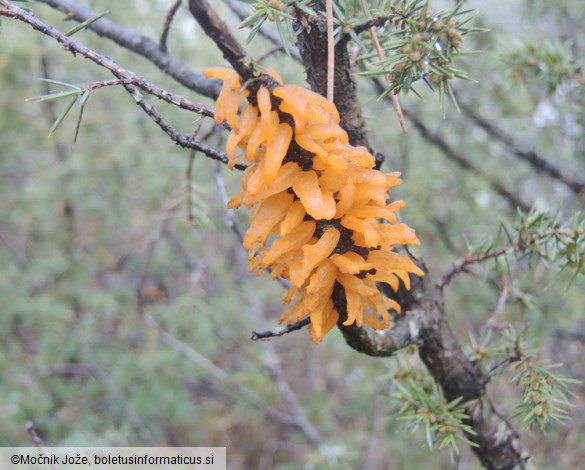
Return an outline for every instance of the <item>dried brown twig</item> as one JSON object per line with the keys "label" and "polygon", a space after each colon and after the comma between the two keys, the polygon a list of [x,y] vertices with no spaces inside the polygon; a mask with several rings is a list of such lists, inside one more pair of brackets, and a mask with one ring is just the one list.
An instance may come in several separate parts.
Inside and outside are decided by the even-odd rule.
{"label": "dried brown twig", "polygon": [[172,22],[181,5],[182,0],[177,0],[171,7],[168,12],[164,23],[163,30],[159,43],[159,47],[162,51],[166,53],[168,52],[167,43],[168,36]]}
{"label": "dried brown twig", "polygon": [[327,89],[326,96],[329,101],[334,102],[334,81],[335,59],[335,49],[333,30],[333,13],[332,0],[327,0],[326,3],[327,27]]}
{"label": "dried brown twig", "polygon": [[[408,132],[406,124],[398,97],[394,90],[390,93],[390,97],[394,107],[396,113],[399,120],[400,126],[405,136]],[[378,38],[376,31],[376,23],[371,23],[368,29],[373,41],[376,51],[377,55],[380,60],[383,60],[385,55]],[[392,83],[392,80],[389,74],[387,74],[384,76],[389,87]],[[366,11],[364,0],[360,0],[360,4],[363,10]]]}
{"label": "dried brown twig", "polygon": [[274,330],[254,331],[252,332],[251,339],[254,341],[276,337],[282,336],[289,333],[299,330],[310,324],[310,319],[308,316],[307,318]]}

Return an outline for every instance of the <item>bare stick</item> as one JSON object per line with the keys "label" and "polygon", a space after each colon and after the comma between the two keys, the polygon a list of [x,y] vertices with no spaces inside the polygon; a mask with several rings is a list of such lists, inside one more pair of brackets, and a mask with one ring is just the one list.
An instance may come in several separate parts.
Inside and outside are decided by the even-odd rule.
{"label": "bare stick", "polygon": [[[271,342],[263,342],[260,346],[264,352],[265,362],[271,376],[276,383],[280,392],[281,396],[286,404],[286,408],[296,420],[296,425],[305,435],[309,440],[313,446],[318,447],[322,442],[322,438],[320,434],[307,417],[305,411],[298,400],[283,372],[279,356]],[[262,321],[264,317],[265,308],[262,302],[257,298],[255,303],[252,307],[251,312],[254,316],[256,321]]]}
{"label": "bare stick", "polygon": [[217,366],[206,357],[187,344],[178,340],[164,329],[156,320],[147,313],[143,313],[142,316],[147,325],[157,331],[162,341],[188,358],[208,373],[210,377],[226,385],[234,391],[234,394],[244,399],[258,408],[271,418],[275,419],[282,423],[294,426],[296,423],[294,418],[288,414],[284,413],[269,405],[262,400],[248,388],[236,380],[224,370]]}
{"label": "bare stick", "polygon": [[499,257],[509,252],[514,251],[533,244],[541,240],[554,236],[558,238],[564,236],[574,237],[585,233],[585,229],[576,229],[562,230],[554,229],[531,237],[527,237],[518,242],[511,243],[503,247],[477,255],[469,254],[456,260],[451,267],[440,279],[436,286],[438,290],[442,291],[455,275],[461,272],[469,265],[483,262],[487,260]]}
{"label": "bare stick", "polygon": [[441,135],[430,130],[428,126],[417,116],[405,109],[405,114],[419,131],[424,138],[442,150],[443,154],[451,160],[458,164],[462,168],[474,173],[487,180],[490,185],[495,192],[505,198],[514,211],[519,208],[528,213],[530,206],[511,191],[500,183],[488,177],[473,163],[457,150],[450,145]]}
{"label": "bare stick", "polygon": [[149,428],[148,425],[131,404],[124,393],[118,386],[106,370],[104,370],[96,359],[96,355],[87,341],[82,344],[82,357],[88,368],[109,394],[112,402],[123,404],[128,420],[137,433],[141,441],[151,446],[156,446],[161,444],[156,439]]}
{"label": "bare stick", "polygon": [[509,276],[503,276],[503,286],[495,309],[491,316],[488,319],[484,326],[484,338],[488,333],[492,329],[497,328],[501,329],[505,327],[499,321],[505,312],[505,307],[508,300],[510,296],[511,288],[511,282]]}
{"label": "bare stick", "polygon": [[257,64],[262,62],[272,55],[278,52],[284,51],[284,48],[281,46],[274,46],[274,47],[270,49],[263,54],[259,57],[256,60]]}
{"label": "bare stick", "polygon": [[168,51],[167,46],[167,40],[171,25],[174,18],[180,6],[181,6],[182,0],[177,0],[171,7],[165,19],[165,24],[164,22],[163,31],[159,43],[159,47],[165,54]]}
{"label": "bare stick", "polygon": [[[50,454],[46,448],[45,448],[42,440],[36,431],[33,421],[27,421],[24,426],[25,429],[31,437],[34,443],[45,456],[49,456]],[[50,465],[54,470],[60,468],[55,464]]]}
{"label": "bare stick", "polygon": [[497,140],[515,156],[520,159],[525,161],[537,172],[562,182],[575,194],[579,194],[585,190],[585,180],[573,177],[568,175],[563,172],[549,160],[534,150],[524,148],[516,142],[514,138],[496,125],[473,110],[471,106],[460,102],[460,106],[463,112],[474,121],[476,125],[480,127]]}
{"label": "bare stick", "polygon": [[[29,25],[34,29],[54,39],[64,46],[65,50],[70,51],[74,55],[78,53],[95,63],[109,70],[118,78],[135,101],[158,126],[177,144],[183,147],[195,149],[202,152],[210,158],[221,161],[223,163],[228,163],[228,157],[223,153],[182,134],[170,125],[154,107],[145,101],[143,95],[135,88],[137,86],[154,95],[179,107],[211,116],[213,114],[211,108],[191,102],[185,98],[173,94],[148,82],[130,71],[120,66],[108,57],[103,56],[73,40],[54,28],[40,21],[37,17],[5,0],[0,0],[0,5],[4,6],[7,10],[0,10],[0,16],[4,16],[21,21]],[[137,85],[132,85],[125,83],[129,78]],[[240,169],[245,169],[243,165],[235,165]]]}
{"label": "bare stick", "polygon": [[[191,150],[189,157],[189,160],[186,172],[186,183],[187,197],[186,201],[187,209],[187,218],[189,223],[193,228],[197,225],[196,220],[193,214],[192,191],[192,173],[193,165],[196,154],[196,150]],[[192,138],[196,138],[201,130],[201,122],[193,133]]]}
{"label": "bare stick", "polygon": [[225,185],[221,176],[221,171],[220,167],[216,164],[214,171],[214,180],[225,209],[226,224],[230,229],[236,236],[241,244],[243,241],[244,236],[243,234],[244,232],[237,218],[234,213],[234,210],[227,208],[229,200],[226,189],[225,190]]}
{"label": "bare stick", "polygon": [[333,17],[332,0],[327,0],[326,4],[327,26],[327,99],[332,102],[334,101],[334,79],[335,57],[333,29]]}
{"label": "bare stick", "polygon": [[291,332],[299,330],[310,324],[310,318],[308,317],[306,318],[284,327],[273,330],[253,331],[251,336],[251,340],[255,341],[269,338],[282,336]]}
{"label": "bare stick", "polygon": [[[407,129],[401,106],[397,95],[394,90],[390,94],[391,100],[396,113],[399,120],[400,125],[404,135],[407,135]],[[377,55],[380,60],[383,60],[385,55],[378,38],[375,30],[377,23],[371,23],[368,29],[373,41],[376,51]],[[385,74],[385,78],[388,86],[392,85],[392,80],[389,74]],[[360,3],[363,10],[366,11],[364,0],[360,0]]]}

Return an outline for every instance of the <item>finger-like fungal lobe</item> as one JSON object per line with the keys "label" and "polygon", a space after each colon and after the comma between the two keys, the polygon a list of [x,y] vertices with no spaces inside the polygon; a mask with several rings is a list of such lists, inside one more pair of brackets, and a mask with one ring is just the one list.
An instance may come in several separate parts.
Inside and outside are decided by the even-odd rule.
{"label": "finger-like fungal lobe", "polygon": [[345,293],[344,325],[370,326],[377,329],[389,328],[390,323],[389,309],[400,312],[400,304],[381,295],[377,283],[386,283],[396,292],[402,283],[410,289],[410,274],[422,276],[423,272],[410,258],[394,251],[396,245],[420,244],[413,229],[397,221],[396,211],[405,206],[404,201],[391,201],[388,191],[401,183],[398,173],[384,173],[375,169],[375,159],[365,147],[352,146],[345,131],[339,126],[340,118],[336,107],[322,96],[296,85],[285,85],[274,71],[267,72],[272,78],[270,86],[261,84],[252,92],[244,87],[238,75],[230,69],[214,68],[205,72],[206,76],[223,80],[223,86],[215,107],[215,118],[218,123],[226,122],[232,127],[226,146],[231,168],[237,163],[248,165],[242,176],[242,190],[230,200],[230,209],[244,205],[251,209],[251,222],[242,244],[249,254],[249,270],[259,274],[268,268],[273,278],[279,276],[290,281],[291,286],[282,301],[289,306],[279,320],[290,324],[310,317],[309,331],[313,340],[318,343],[336,324],[340,316],[333,299],[334,290]]}

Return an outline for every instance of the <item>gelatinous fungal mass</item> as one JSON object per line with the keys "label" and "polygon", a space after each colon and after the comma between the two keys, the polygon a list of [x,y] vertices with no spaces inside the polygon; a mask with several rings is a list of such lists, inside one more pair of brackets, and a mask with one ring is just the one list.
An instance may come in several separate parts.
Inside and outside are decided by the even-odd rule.
{"label": "gelatinous fungal mass", "polygon": [[[230,168],[239,162],[249,165],[242,176],[242,190],[230,200],[229,208],[245,205],[251,209],[251,222],[242,244],[249,252],[249,270],[259,274],[268,267],[273,278],[279,276],[290,281],[291,286],[282,301],[290,306],[278,320],[290,324],[310,316],[310,335],[317,342],[338,323],[339,314],[332,298],[336,283],[345,293],[347,317],[342,324],[368,325],[377,329],[384,329],[390,326],[389,308],[400,313],[400,304],[380,294],[377,283],[386,283],[396,292],[401,282],[410,289],[409,274],[424,275],[409,257],[393,252],[397,244],[420,244],[413,229],[397,221],[396,212],[406,204],[402,201],[390,201],[387,190],[400,184],[399,173],[384,173],[375,169],[375,159],[366,148],[350,145],[347,133],[339,126],[340,118],[335,105],[316,93],[293,84],[285,85],[274,71],[266,71],[278,85],[269,87],[260,85],[254,98],[243,86],[238,75],[230,69],[214,68],[206,71],[205,76],[223,80],[223,87],[216,103],[215,120],[219,123],[227,122],[232,128],[226,146]],[[242,104],[248,97],[249,101],[239,113]]]}

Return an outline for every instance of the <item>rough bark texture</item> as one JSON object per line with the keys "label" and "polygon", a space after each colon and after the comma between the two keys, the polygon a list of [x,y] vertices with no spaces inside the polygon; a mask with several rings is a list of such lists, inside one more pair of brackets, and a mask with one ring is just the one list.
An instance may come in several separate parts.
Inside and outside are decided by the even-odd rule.
{"label": "rough bark texture", "polygon": [[[336,45],[335,52],[334,97],[334,102],[338,109],[341,117],[341,125],[348,133],[350,141],[353,145],[368,145],[366,127],[357,96],[357,86],[349,65],[350,61],[349,55],[345,42]],[[299,48],[307,76],[307,80],[313,90],[326,97],[327,83],[327,42],[326,21],[324,17],[313,18],[308,16],[301,10],[297,10],[298,17],[304,19],[300,24],[303,31],[300,35]],[[308,27],[303,27],[302,25],[307,23]]]}
{"label": "rough bark texture", "polygon": [[477,434],[468,436],[469,439],[477,444],[473,449],[483,465],[489,469],[502,469],[529,468],[528,461],[529,455],[523,448],[518,435],[505,417],[497,413],[493,405],[485,395],[484,382],[480,373],[468,360],[447,321],[443,305],[437,293],[425,302],[423,309],[426,313],[428,320],[421,330],[419,354],[435,381],[441,385],[447,402],[462,397],[464,403],[467,403],[466,412],[469,417],[468,422]]}
{"label": "rough bark texture", "polygon": [[205,32],[218,46],[226,58],[242,78],[247,80],[257,77],[260,73],[260,68],[247,56],[246,52],[231,33],[228,27],[206,0],[189,0],[189,8],[191,13],[197,20]]}
{"label": "rough bark texture", "polygon": [[[449,401],[462,397],[469,416],[469,423],[477,434],[467,437],[479,446],[472,448],[485,468],[492,469],[527,468],[528,454],[523,450],[517,434],[506,419],[498,414],[491,403],[484,395],[484,383],[480,373],[467,358],[447,321],[441,293],[425,282],[413,282],[412,292],[401,291],[394,295],[402,306],[404,314],[396,318],[392,327],[384,334],[370,334],[360,328],[342,325],[346,312],[343,288],[337,287],[334,293],[335,304],[340,314],[339,326],[348,345],[362,353],[373,356],[390,356],[399,349],[410,344],[418,344],[420,356],[435,380],[442,387],[445,397]],[[353,144],[368,146],[368,140],[356,90],[356,85],[351,73],[348,52],[344,42],[340,41],[336,47],[334,100],[340,112],[342,125],[348,133]],[[306,25],[299,36],[299,48],[307,73],[308,82],[313,90],[325,95],[327,76],[326,21],[322,18],[309,18],[299,11],[300,25]],[[313,8],[323,11],[323,1],[314,1]]]}
{"label": "rough bark texture", "polygon": [[[418,346],[421,358],[449,401],[462,397],[466,404],[470,423],[476,434],[467,437],[479,445],[473,449],[483,465],[489,469],[529,468],[528,455],[523,449],[517,434],[505,417],[499,414],[485,395],[485,382],[479,371],[470,363],[448,323],[442,297],[442,291],[415,277],[411,292],[387,293],[401,303],[404,313],[396,317],[392,328],[384,332],[372,334],[361,328],[339,325],[348,345],[360,352],[373,356],[390,356],[399,349],[413,344]],[[211,85],[180,63],[159,49],[157,44],[145,37],[135,35],[104,18],[88,26],[92,30],[145,57],[191,90],[210,96],[218,94],[216,84]],[[367,136],[346,49],[343,42],[336,47],[335,101],[342,118],[342,124],[348,133],[352,142],[357,145],[368,145]],[[190,10],[222,51],[227,59],[245,79],[256,77],[260,69],[250,60],[224,24],[205,0],[189,0]],[[304,25],[299,37],[300,48],[310,84],[314,90],[324,94],[326,89],[327,38],[324,19],[307,17],[299,11],[300,24]],[[38,0],[69,14],[80,22],[95,16],[95,12],[80,6],[70,0]],[[73,48],[69,39],[29,17],[28,24],[68,46],[71,50],[91,59],[93,52],[80,46]],[[118,77],[125,76],[125,72],[109,59],[98,60],[94,60],[109,69]],[[338,287],[335,293],[335,301],[342,317],[346,314],[343,288]],[[0,0],[0,4],[9,9],[3,10],[3,17],[16,14],[6,1]],[[314,7],[323,10],[323,3],[315,0]]]}

